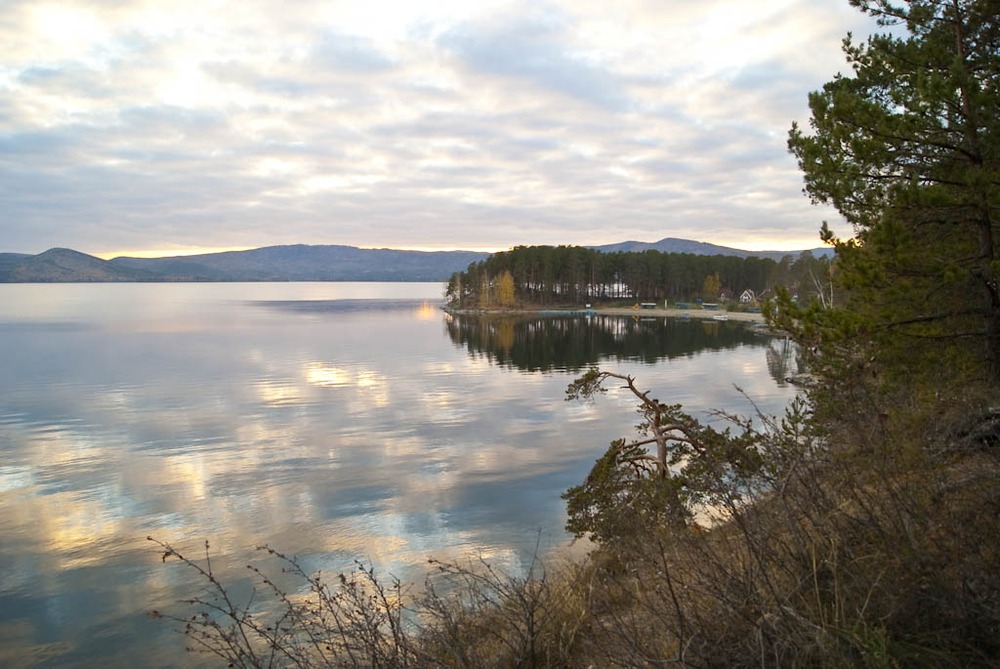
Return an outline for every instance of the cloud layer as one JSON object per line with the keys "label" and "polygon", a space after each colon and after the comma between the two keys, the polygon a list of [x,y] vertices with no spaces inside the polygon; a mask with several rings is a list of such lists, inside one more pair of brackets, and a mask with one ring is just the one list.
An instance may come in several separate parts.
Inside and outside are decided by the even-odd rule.
{"label": "cloud layer", "polygon": [[590,244],[683,237],[749,248],[801,248],[815,245],[821,220],[839,221],[835,212],[810,206],[784,139],[792,120],[807,120],[806,95],[845,68],[838,44],[848,30],[864,35],[872,24],[841,0],[546,2],[305,2],[146,0],[126,4],[101,0],[54,3],[8,1],[0,25],[0,225],[1,251],[39,252],[57,244],[99,254],[119,250],[252,247],[286,243],[335,243],[378,247],[500,249],[519,244]]}

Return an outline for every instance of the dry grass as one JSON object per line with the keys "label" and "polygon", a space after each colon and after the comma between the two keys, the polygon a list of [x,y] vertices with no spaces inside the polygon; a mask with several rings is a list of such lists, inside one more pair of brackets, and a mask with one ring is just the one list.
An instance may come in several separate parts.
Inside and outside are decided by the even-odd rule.
{"label": "dry grass", "polygon": [[787,465],[776,468],[749,504],[744,497],[726,509],[729,519],[707,530],[638,532],[628,545],[605,547],[592,560],[604,571],[597,597],[601,631],[614,639],[600,645],[603,664],[618,666],[934,666],[995,666],[1000,649],[1000,462],[995,419],[988,416],[942,439],[928,440],[924,431],[883,429],[876,439],[826,444],[819,450],[799,443],[808,459],[787,458],[796,450],[782,439],[763,440],[764,458]]}

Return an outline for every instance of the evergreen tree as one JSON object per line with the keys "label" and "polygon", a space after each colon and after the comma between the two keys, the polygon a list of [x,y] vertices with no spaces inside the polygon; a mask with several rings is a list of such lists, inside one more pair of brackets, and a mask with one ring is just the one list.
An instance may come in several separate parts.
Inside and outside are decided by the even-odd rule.
{"label": "evergreen tree", "polygon": [[956,385],[974,378],[1000,382],[1000,229],[1000,133],[997,128],[1000,117],[1000,0],[910,0],[901,4],[882,0],[850,0],[852,4],[893,30],[856,45],[848,35],[843,48],[854,75],[838,77],[810,96],[811,135],[794,125],[788,142],[805,175],[806,192],[817,202],[832,203],[856,229],[854,240],[836,240],[824,223],[822,235],[837,248],[837,279],[848,291],[850,315],[826,333],[862,333],[871,340],[885,375],[912,379],[914,355],[933,364],[922,366],[937,375],[950,372]]}

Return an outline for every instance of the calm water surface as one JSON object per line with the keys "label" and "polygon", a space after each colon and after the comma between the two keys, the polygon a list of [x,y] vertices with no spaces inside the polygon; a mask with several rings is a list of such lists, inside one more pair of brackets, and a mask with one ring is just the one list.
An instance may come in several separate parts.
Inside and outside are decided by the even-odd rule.
{"label": "calm water surface", "polygon": [[190,666],[182,636],[142,612],[170,608],[200,585],[176,564],[164,564],[146,538],[150,534],[194,554],[210,539],[216,568],[239,584],[255,546],[265,543],[301,557],[309,567],[337,572],[359,557],[406,580],[421,580],[426,559],[480,555],[516,570],[541,540],[543,548],[566,544],[562,491],[579,482],[612,439],[631,434],[635,408],[628,395],[613,393],[592,404],[564,402],[565,386],[591,363],[635,375],[662,400],[683,403],[696,415],[711,408],[748,409],[736,383],[766,410],[778,413],[795,391],[781,382],[789,359],[778,343],[731,323],[624,318],[488,320],[448,316],[440,311],[440,284],[212,284],[0,285],[0,666]]}

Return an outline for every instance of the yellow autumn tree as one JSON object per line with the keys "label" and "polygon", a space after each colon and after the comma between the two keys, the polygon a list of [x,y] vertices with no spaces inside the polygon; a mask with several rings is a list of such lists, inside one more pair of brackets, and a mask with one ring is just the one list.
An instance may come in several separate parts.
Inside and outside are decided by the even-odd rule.
{"label": "yellow autumn tree", "polygon": [[515,302],[515,284],[512,275],[507,271],[503,271],[500,276],[498,282],[499,302],[501,307],[513,307]]}
{"label": "yellow autumn tree", "polygon": [[706,276],[703,286],[703,298],[707,301],[713,302],[718,299],[721,291],[721,280],[718,272]]}

